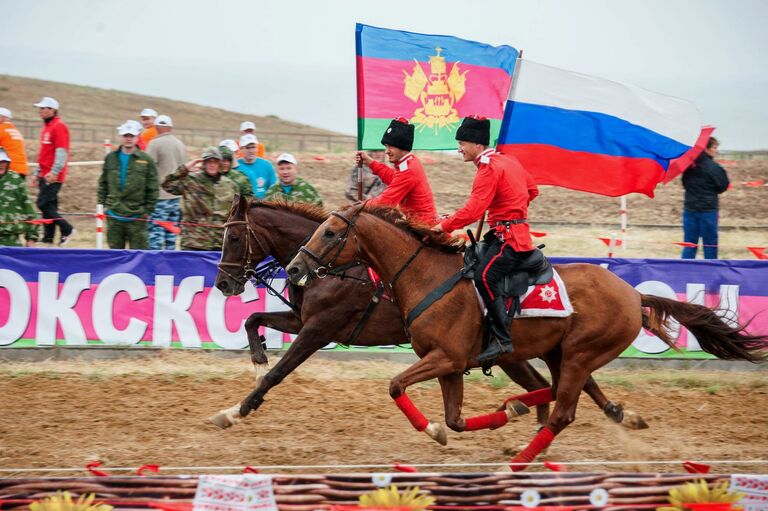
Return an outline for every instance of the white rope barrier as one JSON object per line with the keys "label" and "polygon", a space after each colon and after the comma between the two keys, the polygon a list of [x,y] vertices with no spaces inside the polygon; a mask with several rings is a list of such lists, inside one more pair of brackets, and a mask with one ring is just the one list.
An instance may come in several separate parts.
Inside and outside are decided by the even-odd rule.
{"label": "white rope barrier", "polygon": [[[559,465],[571,467],[584,466],[666,465],[679,465],[691,461],[702,464],[711,465],[758,465],[765,464],[768,468],[768,460],[664,460],[620,461],[597,461],[555,462]],[[249,467],[260,471],[277,470],[320,470],[340,469],[344,470],[353,469],[393,469],[394,464],[343,464],[341,465],[250,465]],[[406,466],[417,468],[429,468],[508,467],[509,462],[502,463],[428,463],[424,464],[402,463]],[[160,466],[160,471],[179,471],[234,470],[243,471],[247,466]],[[0,473],[63,472],[82,472],[88,469],[84,467],[78,468],[0,468]],[[97,470],[116,472],[136,472],[140,467],[111,467],[100,465]],[[545,462],[530,462],[528,466],[545,466]]]}

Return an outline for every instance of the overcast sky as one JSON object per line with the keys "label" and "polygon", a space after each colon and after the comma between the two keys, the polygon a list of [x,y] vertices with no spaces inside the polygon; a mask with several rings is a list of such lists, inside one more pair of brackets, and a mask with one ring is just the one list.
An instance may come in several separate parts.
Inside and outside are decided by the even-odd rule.
{"label": "overcast sky", "polygon": [[696,102],[706,123],[715,124],[724,149],[768,148],[768,2],[761,0],[656,0],[652,1],[596,0],[465,1],[267,0],[132,0],[125,2],[102,0],[0,0],[0,73],[116,89],[189,101],[259,115],[273,115],[353,135],[356,128],[354,49],[354,22],[425,33],[447,34],[493,44],[508,44],[525,51],[525,57],[545,64],[622,81]]}

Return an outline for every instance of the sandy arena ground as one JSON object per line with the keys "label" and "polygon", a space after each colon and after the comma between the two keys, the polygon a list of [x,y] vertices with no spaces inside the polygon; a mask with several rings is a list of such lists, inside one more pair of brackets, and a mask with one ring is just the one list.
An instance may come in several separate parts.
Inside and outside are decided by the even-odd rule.
{"label": "sandy arena ground", "polygon": [[[208,416],[239,401],[251,388],[253,376],[246,358],[226,358],[204,353],[161,353],[144,360],[80,361],[0,364],[0,468],[43,467],[81,467],[96,458],[111,467],[137,466],[150,463],[172,466],[312,465],[416,463],[503,463],[535,434],[535,416],[529,414],[498,430],[459,434],[450,431],[448,446],[442,447],[412,428],[388,398],[388,378],[406,367],[395,362],[360,362],[313,359],[269,394],[264,405],[244,422],[224,432],[205,422]],[[582,399],[576,422],[558,437],[544,459],[560,462],[590,460],[632,461],[643,460],[768,460],[768,383],[764,370],[739,372],[688,370],[610,369],[596,375],[610,399],[626,404],[647,419],[650,429],[631,432],[609,422],[585,395]],[[484,378],[475,372],[467,380],[464,415],[491,412],[505,398],[520,391],[505,378]],[[431,382],[413,387],[408,393],[430,419],[443,420],[438,384]],[[681,466],[597,465],[580,470],[642,470],[681,471]],[[733,464],[716,467],[722,472],[768,473],[768,465]]]}

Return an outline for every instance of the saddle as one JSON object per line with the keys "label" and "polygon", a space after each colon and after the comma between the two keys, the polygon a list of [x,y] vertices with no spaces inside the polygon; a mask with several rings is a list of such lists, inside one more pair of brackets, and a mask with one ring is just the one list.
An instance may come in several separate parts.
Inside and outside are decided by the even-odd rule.
{"label": "saddle", "polygon": [[[521,262],[515,271],[505,276],[502,288],[502,295],[506,298],[518,298],[525,293],[530,286],[546,284],[552,280],[554,273],[553,267],[541,250],[545,246],[542,244],[537,247]],[[483,240],[468,246],[464,253],[464,278],[473,279],[480,261],[488,250],[489,244]]]}

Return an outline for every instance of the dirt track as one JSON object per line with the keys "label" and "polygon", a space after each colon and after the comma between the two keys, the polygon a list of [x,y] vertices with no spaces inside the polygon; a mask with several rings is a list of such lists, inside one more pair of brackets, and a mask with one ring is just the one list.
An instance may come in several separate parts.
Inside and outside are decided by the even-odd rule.
{"label": "dirt track", "polygon": [[[167,466],[213,466],[408,463],[502,463],[535,433],[535,416],[527,415],[499,430],[460,434],[450,432],[448,447],[442,447],[412,429],[389,399],[387,377],[403,369],[403,364],[314,360],[271,392],[261,410],[230,430],[220,431],[203,419],[239,401],[250,389],[252,380],[245,353],[241,360],[225,360],[208,354],[182,354],[167,355],[151,362],[130,361],[21,364],[0,363],[0,467],[81,467],[95,458],[112,467],[154,463]],[[649,422],[650,429],[631,432],[609,422],[587,397],[583,397],[576,422],[558,437],[545,458],[561,462],[581,460],[768,459],[768,388],[764,372],[612,371],[597,375],[610,399],[626,403]],[[505,380],[490,380],[471,376],[465,395],[465,415],[491,411],[505,398],[519,391]],[[442,420],[442,407],[437,384],[423,384],[408,392],[430,419]],[[768,465],[736,465],[717,470],[768,473]],[[584,469],[635,470],[649,467],[599,467]],[[662,471],[680,471],[680,466],[653,466]]]}

